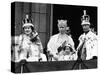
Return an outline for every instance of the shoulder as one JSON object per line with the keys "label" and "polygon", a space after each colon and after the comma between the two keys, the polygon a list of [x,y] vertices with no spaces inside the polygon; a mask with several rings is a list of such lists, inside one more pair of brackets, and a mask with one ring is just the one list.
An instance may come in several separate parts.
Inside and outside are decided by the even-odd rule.
{"label": "shoulder", "polygon": [[68,40],[73,42],[73,40],[71,36],[67,35]]}
{"label": "shoulder", "polygon": [[91,31],[88,33],[93,36],[98,36],[96,34]]}
{"label": "shoulder", "polygon": [[57,38],[59,34],[56,34],[50,37],[53,39],[54,38]]}
{"label": "shoulder", "polygon": [[19,37],[19,41],[21,41],[24,37],[25,39],[25,34],[20,34]]}
{"label": "shoulder", "polygon": [[55,41],[58,37],[58,34],[54,34],[56,35],[51,36],[49,40],[49,42]]}
{"label": "shoulder", "polygon": [[84,33],[83,33],[78,37],[80,38],[84,37]]}
{"label": "shoulder", "polygon": [[68,35],[66,36],[70,39],[72,39],[72,37]]}
{"label": "shoulder", "polygon": [[88,37],[92,38],[93,39],[97,39],[97,35],[91,31],[90,31],[88,35]]}
{"label": "shoulder", "polygon": [[82,33],[79,37],[83,37],[85,34],[86,33]]}
{"label": "shoulder", "polygon": [[82,33],[79,37],[78,41],[79,39],[79,41],[84,39],[85,37],[85,33]]}

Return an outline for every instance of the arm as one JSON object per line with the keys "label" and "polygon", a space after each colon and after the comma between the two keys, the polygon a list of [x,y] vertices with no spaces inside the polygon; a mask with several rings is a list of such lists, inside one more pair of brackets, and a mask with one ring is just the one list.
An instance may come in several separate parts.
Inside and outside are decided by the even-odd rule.
{"label": "arm", "polygon": [[98,48],[97,50],[98,46],[97,37],[94,33],[92,40],[91,46],[92,50],[92,54],[93,56],[97,56],[97,52]]}
{"label": "arm", "polygon": [[49,57],[53,57],[56,61],[58,59],[57,55],[58,57],[56,48],[55,43],[55,38],[51,37],[47,45],[48,57],[51,56]]}
{"label": "arm", "polygon": [[72,38],[69,36],[70,42],[69,43],[74,53],[76,51],[74,46],[74,42]]}

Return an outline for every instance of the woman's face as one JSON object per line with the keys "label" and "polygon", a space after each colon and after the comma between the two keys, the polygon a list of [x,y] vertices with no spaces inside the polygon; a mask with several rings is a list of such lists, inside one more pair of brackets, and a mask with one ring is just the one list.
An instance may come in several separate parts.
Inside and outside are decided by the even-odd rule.
{"label": "woman's face", "polygon": [[24,29],[24,33],[28,35],[32,33],[32,28],[29,26],[25,26]]}
{"label": "woman's face", "polygon": [[64,32],[65,34],[66,29],[66,25],[62,24],[61,24],[59,25],[58,26],[59,32],[63,34]]}

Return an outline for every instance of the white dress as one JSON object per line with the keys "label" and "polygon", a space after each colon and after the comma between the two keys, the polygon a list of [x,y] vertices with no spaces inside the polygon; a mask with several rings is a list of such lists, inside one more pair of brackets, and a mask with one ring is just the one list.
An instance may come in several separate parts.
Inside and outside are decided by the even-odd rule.
{"label": "white dress", "polygon": [[[42,61],[47,61],[46,56],[42,52],[43,52],[42,50],[43,50],[42,43],[40,41],[36,43],[36,42],[32,42],[30,41],[30,37],[24,34],[23,34],[19,36],[18,40],[17,40],[19,45],[17,48],[19,47],[19,49],[18,50],[15,50],[17,52],[15,53],[15,57],[17,57],[16,61],[21,61],[22,59],[26,59],[27,61],[29,61],[29,62],[33,62],[33,61],[39,61],[39,58],[42,58]],[[38,37],[38,38],[40,38]],[[29,55],[27,56],[27,55]],[[40,39],[39,39],[40,40]],[[19,54],[18,53],[19,53]]]}
{"label": "white dress", "polygon": [[[58,51],[57,48],[58,50],[58,46],[59,48],[62,44],[63,43],[66,41],[66,45],[69,44],[70,44],[73,50],[75,50],[74,47],[74,43],[71,37],[66,34],[62,35],[59,33],[58,34],[51,36],[51,37],[48,43],[47,48],[49,52],[50,50],[50,52],[53,56],[58,58],[59,61],[59,59],[62,60],[61,58],[62,58],[64,57],[60,57],[57,55]],[[55,61],[55,59],[51,59],[54,61]],[[67,60],[67,59],[66,58],[66,60]],[[68,58],[68,60],[69,60],[69,59]]]}

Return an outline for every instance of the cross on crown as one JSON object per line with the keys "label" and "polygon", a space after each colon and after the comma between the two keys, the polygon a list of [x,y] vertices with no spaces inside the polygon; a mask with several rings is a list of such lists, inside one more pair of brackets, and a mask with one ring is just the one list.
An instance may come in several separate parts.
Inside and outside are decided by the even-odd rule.
{"label": "cross on crown", "polygon": [[82,23],[82,25],[85,24],[89,24],[90,26],[90,21],[89,23],[90,19],[90,16],[86,14],[86,10],[83,10],[83,14],[84,13],[81,19]]}

